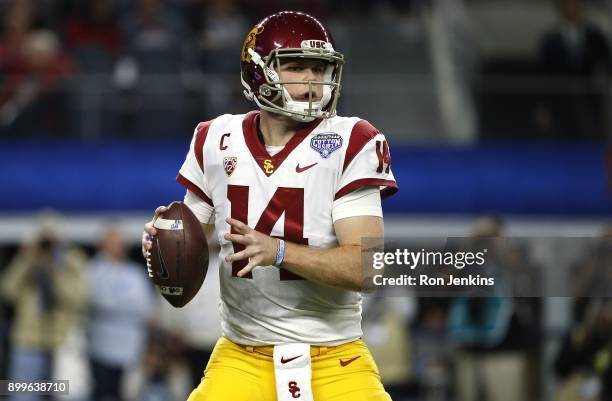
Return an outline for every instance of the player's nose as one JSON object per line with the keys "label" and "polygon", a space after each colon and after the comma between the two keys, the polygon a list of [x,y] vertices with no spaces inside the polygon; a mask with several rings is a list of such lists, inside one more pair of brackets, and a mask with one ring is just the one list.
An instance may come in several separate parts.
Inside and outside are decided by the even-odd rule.
{"label": "player's nose", "polygon": [[307,81],[320,81],[321,79],[320,73],[313,67],[309,67],[311,68],[305,68],[305,76],[304,80]]}

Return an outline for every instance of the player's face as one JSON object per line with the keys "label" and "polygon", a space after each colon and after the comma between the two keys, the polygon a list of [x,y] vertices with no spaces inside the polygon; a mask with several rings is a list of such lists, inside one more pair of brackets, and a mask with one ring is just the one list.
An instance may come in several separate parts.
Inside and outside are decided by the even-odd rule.
{"label": "player's face", "polygon": [[[281,81],[323,81],[326,65],[325,61],[313,59],[289,59],[281,63],[279,73]],[[309,101],[309,95],[312,95],[312,101],[318,101],[322,99],[323,93],[323,85],[293,84],[284,84],[285,87],[294,101]]]}

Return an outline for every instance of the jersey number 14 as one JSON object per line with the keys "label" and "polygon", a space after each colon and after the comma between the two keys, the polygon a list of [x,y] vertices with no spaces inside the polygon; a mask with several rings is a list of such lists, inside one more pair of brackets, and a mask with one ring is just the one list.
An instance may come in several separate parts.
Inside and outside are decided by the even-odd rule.
{"label": "jersey number 14", "polygon": [[[259,219],[254,229],[266,235],[270,235],[274,226],[284,212],[284,237],[279,237],[293,243],[308,245],[308,239],[303,237],[304,215],[304,188],[298,188],[278,187]],[[228,185],[227,197],[231,204],[231,217],[248,225],[248,213],[249,187],[240,185]],[[237,273],[248,264],[247,259],[232,262],[232,276],[237,277]],[[293,280],[302,278],[284,269],[280,269],[280,280]],[[244,250],[245,246],[237,243],[233,243],[235,253]],[[250,272],[242,278],[253,278]],[[237,233],[232,226],[231,233]]]}

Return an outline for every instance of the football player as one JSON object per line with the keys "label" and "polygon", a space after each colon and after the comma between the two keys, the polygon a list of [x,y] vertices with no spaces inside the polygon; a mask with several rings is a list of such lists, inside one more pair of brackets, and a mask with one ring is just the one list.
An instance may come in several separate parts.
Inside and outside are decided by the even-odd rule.
{"label": "football player", "polygon": [[[309,400],[324,401],[391,400],[382,385],[375,363],[362,339],[360,293],[362,287],[361,238],[383,236],[381,199],[398,189],[390,167],[391,159],[386,139],[382,133],[364,119],[336,116],[336,107],[340,93],[344,56],[336,50],[329,30],[314,17],[300,12],[284,11],[265,18],[247,34],[241,53],[241,80],[246,98],[255,102],[259,109],[244,115],[223,115],[198,125],[177,181],[186,188],[185,202],[203,223],[208,238],[216,234],[220,244],[221,315],[223,335],[216,345],[200,384],[191,394],[189,401],[230,401]],[[143,253],[148,256],[156,230],[149,221],[143,235]],[[155,215],[166,210],[160,206]]]}

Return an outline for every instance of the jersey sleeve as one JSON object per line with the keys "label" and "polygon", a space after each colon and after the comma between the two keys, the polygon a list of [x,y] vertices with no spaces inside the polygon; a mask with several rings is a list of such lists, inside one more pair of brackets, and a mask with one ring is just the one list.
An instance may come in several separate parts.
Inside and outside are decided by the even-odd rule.
{"label": "jersey sleeve", "polygon": [[357,189],[337,200],[333,201],[332,212],[332,221],[335,222],[341,219],[359,216],[371,216],[382,217],[381,197],[378,188],[368,186]]}
{"label": "jersey sleeve", "polygon": [[361,120],[353,127],[345,155],[335,195],[335,201],[357,189],[370,186],[379,188],[380,194],[383,199],[398,191],[398,186],[391,170],[391,157],[387,141],[382,133],[365,120]]}
{"label": "jersey sleeve", "polygon": [[196,195],[210,206],[214,207],[212,200],[205,173],[204,165],[204,146],[210,125],[212,121],[199,123],[195,130],[194,135],[185,159],[176,178],[177,182]]}
{"label": "jersey sleeve", "polygon": [[200,198],[191,191],[187,190],[184,197],[183,203],[189,207],[199,220],[203,224],[214,224],[214,208]]}

